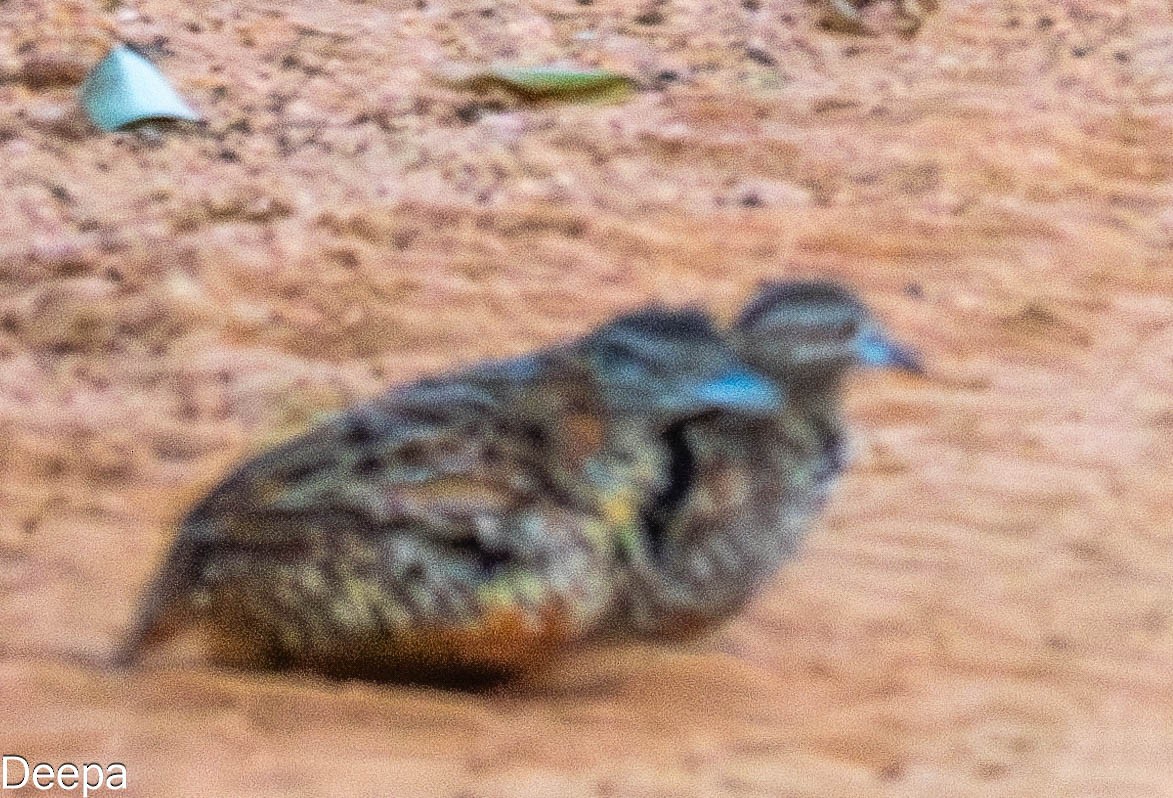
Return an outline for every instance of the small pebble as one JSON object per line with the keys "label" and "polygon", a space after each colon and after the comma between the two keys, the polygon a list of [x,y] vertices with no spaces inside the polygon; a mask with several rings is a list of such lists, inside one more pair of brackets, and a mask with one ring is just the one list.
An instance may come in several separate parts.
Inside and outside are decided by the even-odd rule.
{"label": "small pebble", "polygon": [[37,90],[55,86],[80,84],[89,71],[90,65],[77,56],[63,55],[35,55],[25,59],[19,70],[18,79],[32,89]]}

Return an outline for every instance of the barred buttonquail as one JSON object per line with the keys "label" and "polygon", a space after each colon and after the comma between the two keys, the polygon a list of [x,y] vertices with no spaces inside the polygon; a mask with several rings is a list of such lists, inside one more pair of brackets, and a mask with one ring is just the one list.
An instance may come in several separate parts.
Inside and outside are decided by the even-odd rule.
{"label": "barred buttonquail", "polygon": [[620,625],[635,636],[678,637],[709,629],[741,607],[793,552],[844,465],[844,426],[840,411],[840,389],[844,376],[856,365],[890,366],[918,371],[916,358],[884,337],[864,306],[848,291],[823,281],[767,284],[751,299],[728,333],[731,345],[751,367],[770,378],[786,398],[779,411],[767,417],[718,411],[677,422],[662,437],[676,484],[645,520],[647,547],[633,551],[622,576],[624,613]]}
{"label": "barred buttonquail", "polygon": [[659,444],[683,420],[717,412],[750,417],[776,414],[782,403],[776,384],[744,367],[723,337],[700,312],[650,309],[618,319],[578,341],[521,358],[484,364],[447,377],[423,380],[347,410],[307,433],[245,462],[188,513],[164,565],[146,594],[137,622],[118,658],[131,663],[152,643],[193,622],[211,632],[220,659],[258,666],[299,666],[331,674],[446,681],[508,675],[546,660],[570,644],[593,636],[614,610],[620,557],[644,539],[641,514],[672,491],[671,452]]}

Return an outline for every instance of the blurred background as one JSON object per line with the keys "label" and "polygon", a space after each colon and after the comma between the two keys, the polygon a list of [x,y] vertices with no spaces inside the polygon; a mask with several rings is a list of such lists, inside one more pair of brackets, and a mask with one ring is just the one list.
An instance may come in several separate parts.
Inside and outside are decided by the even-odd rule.
{"label": "blurred background", "polygon": [[[125,762],[129,796],[177,796],[1135,796],[1173,795],[1173,77],[1173,18],[1166,2],[947,0],[908,36],[890,2],[862,9],[873,36],[823,30],[820,7],[797,0],[223,0],[0,1],[0,750],[34,762]],[[819,275],[856,287],[900,338],[915,343],[929,366],[925,380],[868,375],[850,386],[855,463],[800,557],[731,626],[688,647],[587,651],[517,685],[476,694],[215,670],[193,653],[134,673],[104,666],[188,502],[238,458],[344,404],[423,374],[556,341],[644,301],[699,302],[727,318],[760,279]],[[120,40],[147,55],[205,122],[103,134],[78,109],[80,80]],[[626,94],[587,102],[532,98],[451,75],[498,65],[602,67],[632,80]]]}

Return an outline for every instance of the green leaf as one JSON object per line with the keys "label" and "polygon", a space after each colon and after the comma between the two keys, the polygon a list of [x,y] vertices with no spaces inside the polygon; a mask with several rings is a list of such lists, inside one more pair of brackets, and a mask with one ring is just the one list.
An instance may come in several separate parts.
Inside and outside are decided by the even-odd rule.
{"label": "green leaf", "polygon": [[104,131],[115,131],[138,122],[157,119],[166,119],[196,121],[200,118],[173,89],[166,79],[148,60],[124,45],[118,45],[90,72],[81,87],[81,98],[83,106],[93,122]]}
{"label": "green leaf", "polygon": [[614,71],[599,69],[581,69],[539,66],[535,67],[497,67],[485,70],[468,72],[451,77],[449,81],[460,87],[480,90],[503,88],[529,100],[544,100],[548,99],[571,100],[617,99],[629,93],[636,87],[630,78]]}
{"label": "green leaf", "polygon": [[564,97],[572,95],[602,93],[617,89],[631,89],[633,85],[631,80],[625,76],[608,70],[580,70],[552,67],[530,67],[526,68],[499,68],[492,70],[491,75],[507,86],[525,95],[537,98],[544,97]]}

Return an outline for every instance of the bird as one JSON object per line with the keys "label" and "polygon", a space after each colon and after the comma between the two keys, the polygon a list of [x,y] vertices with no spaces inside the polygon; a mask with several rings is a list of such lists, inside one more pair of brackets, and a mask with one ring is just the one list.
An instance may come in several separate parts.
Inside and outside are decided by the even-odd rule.
{"label": "bird", "polygon": [[621,610],[614,624],[618,634],[641,639],[684,640],[716,628],[740,610],[787,560],[791,559],[846,465],[846,431],[840,394],[845,377],[858,365],[921,372],[920,358],[888,337],[861,301],[849,290],[826,280],[765,283],[749,301],[726,333],[731,347],[753,371],[767,376],[785,399],[771,415],[733,413],[720,410],[679,420],[662,434],[674,482],[644,520],[645,545],[632,549],[621,573]]}
{"label": "bird", "polygon": [[336,676],[462,684],[495,681],[539,666],[581,641],[593,640],[614,615],[623,553],[644,540],[643,520],[672,487],[671,451],[660,444],[669,429],[690,418],[718,412],[751,416],[772,416],[785,401],[775,382],[745,365],[707,315],[697,309],[650,306],[621,316],[573,342],[416,381],[344,410],[307,432],[243,463],[198,501],[183,518],[166,559],[144,594],[134,624],[116,655],[118,664],[133,665],[153,646],[189,626],[205,632],[215,659],[239,666],[278,669],[299,668]]}

